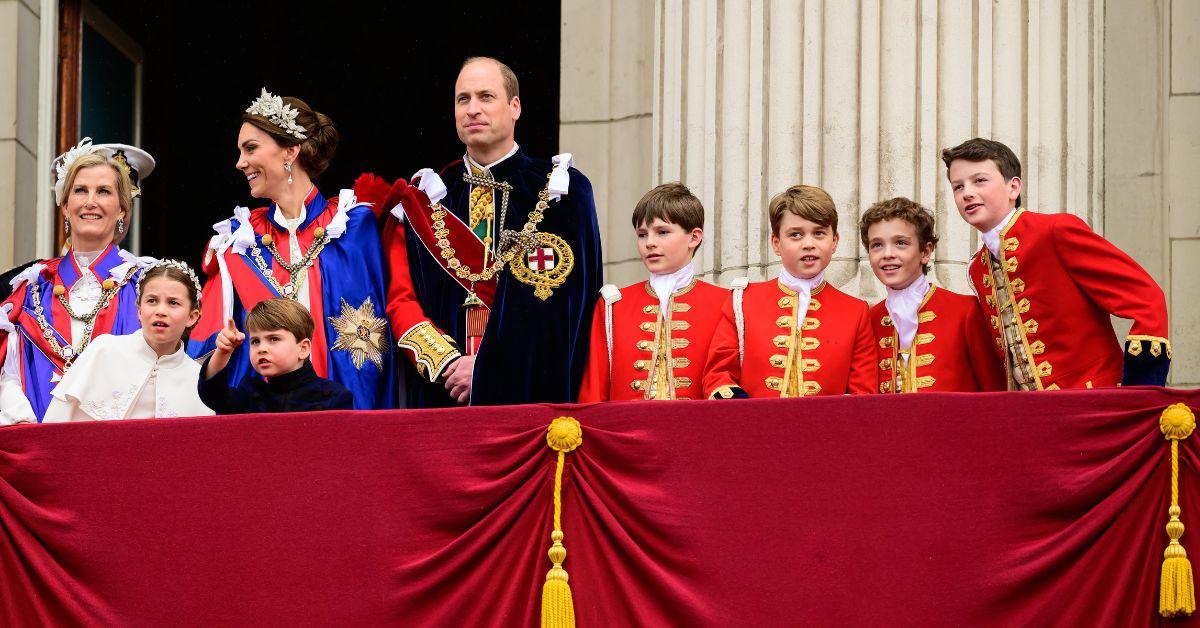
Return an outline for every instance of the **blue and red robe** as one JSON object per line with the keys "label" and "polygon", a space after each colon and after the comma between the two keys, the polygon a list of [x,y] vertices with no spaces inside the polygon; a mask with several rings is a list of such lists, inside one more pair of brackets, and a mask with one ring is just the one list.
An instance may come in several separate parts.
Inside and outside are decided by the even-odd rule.
{"label": "blue and red robe", "polygon": [[53,292],[56,286],[62,286],[68,293],[85,272],[94,274],[98,281],[128,279],[119,289],[109,305],[100,309],[95,318],[91,338],[106,334],[122,335],[131,333],[141,328],[137,310],[136,284],[141,271],[134,268],[132,274],[122,273],[120,279],[113,277],[112,271],[135,258],[111,243],[87,268],[80,269],[71,250],[65,256],[49,260],[33,280],[19,283],[5,303],[13,305],[9,317],[19,334],[18,338],[7,335],[6,342],[17,342],[14,355],[18,355],[20,383],[40,423],[51,400],[50,393],[62,375],[64,359],[52,349],[35,315],[32,291],[37,290],[40,297],[44,317],[56,341],[62,346],[75,346],[79,344],[72,334],[70,316]]}
{"label": "blue and red robe", "polygon": [[[328,201],[314,188],[305,199],[305,218],[296,231],[301,252],[311,248],[318,228],[326,230],[331,238],[309,268],[301,290],[307,290],[310,308],[315,324],[311,361],[317,375],[338,382],[353,393],[355,409],[395,408],[397,384],[392,352],[393,342],[386,315],[386,281],[375,215],[367,204],[358,203],[348,191]],[[251,252],[256,246],[279,285],[288,285],[289,273],[274,261],[261,239],[269,233],[279,254],[287,256],[291,246],[288,229],[275,221],[276,205],[248,211],[239,208],[232,219],[214,226],[217,231],[203,265],[207,280],[204,288],[202,317],[191,335],[188,351],[192,356],[202,356],[215,348],[215,340],[228,316],[233,318],[237,327],[244,332],[245,317],[256,303],[281,296],[255,263]],[[237,386],[247,377],[259,377],[251,368],[246,342],[234,352],[228,367],[230,386]],[[339,337],[349,348],[337,348]],[[355,332],[361,335],[356,344]]]}

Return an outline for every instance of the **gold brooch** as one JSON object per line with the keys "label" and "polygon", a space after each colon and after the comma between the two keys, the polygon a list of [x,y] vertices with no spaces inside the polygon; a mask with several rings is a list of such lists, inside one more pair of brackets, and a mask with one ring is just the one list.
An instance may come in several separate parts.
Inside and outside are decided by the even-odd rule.
{"label": "gold brooch", "polygon": [[328,317],[338,336],[330,349],[348,351],[356,368],[360,370],[368,359],[382,371],[382,353],[386,349],[383,337],[386,329],[386,321],[374,315],[373,304],[369,296],[358,309],[353,308],[342,298],[341,303],[342,308],[340,316]]}
{"label": "gold brooch", "polygon": [[573,251],[564,239],[551,233],[536,232],[537,244],[529,253],[517,247],[508,250],[506,260],[511,273],[519,281],[535,288],[534,295],[543,300],[548,299],[556,288],[561,287],[574,267]]}

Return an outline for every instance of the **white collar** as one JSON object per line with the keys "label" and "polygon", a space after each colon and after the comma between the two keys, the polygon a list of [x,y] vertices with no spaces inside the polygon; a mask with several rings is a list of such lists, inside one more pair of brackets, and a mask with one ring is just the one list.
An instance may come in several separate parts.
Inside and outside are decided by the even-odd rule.
{"label": "white collar", "polygon": [[810,279],[796,277],[790,274],[786,268],[781,268],[781,273],[779,277],[779,282],[786,287],[800,294],[804,294],[806,297],[811,296],[812,289],[820,285],[824,278],[824,269],[814,277]]}
{"label": "white collar", "polygon": [[667,309],[669,300],[674,293],[690,284],[694,276],[694,265],[690,262],[673,273],[663,274],[650,273],[649,283],[660,303],[660,311],[665,318],[668,314]]}
{"label": "white collar", "polygon": [[885,302],[886,308],[897,331],[900,348],[905,349],[910,347],[917,330],[919,309],[930,287],[927,277],[922,273],[907,287],[897,290],[888,287]]}
{"label": "white collar", "polygon": [[992,229],[981,233],[982,240],[994,257],[1000,259],[1000,245],[1001,233],[1011,220],[1017,211],[1015,207],[1010,213]]}
{"label": "white collar", "polygon": [[490,164],[482,165],[474,160],[467,154],[464,155],[464,160],[476,168],[483,170],[489,170],[514,155],[519,148],[519,145],[514,142],[513,147],[503,156]]}
{"label": "white collar", "polygon": [[122,338],[129,343],[130,347],[137,356],[149,364],[156,364],[164,368],[173,368],[190,359],[182,345],[173,353],[165,356],[159,357],[155,350],[148,344],[141,329],[127,335],[117,337]]}
{"label": "white collar", "polygon": [[[294,231],[296,227],[304,222],[307,216],[307,211],[306,202],[302,202],[300,206],[299,214],[297,219],[289,219],[284,216],[277,203],[273,218],[276,223],[286,228],[290,231]],[[308,192],[304,195],[304,199],[308,199],[312,192],[313,188],[311,186]]]}

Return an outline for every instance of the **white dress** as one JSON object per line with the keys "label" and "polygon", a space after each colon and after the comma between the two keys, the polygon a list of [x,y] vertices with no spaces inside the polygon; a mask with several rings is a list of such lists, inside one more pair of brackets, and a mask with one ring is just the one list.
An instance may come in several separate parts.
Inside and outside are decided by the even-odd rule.
{"label": "white dress", "polygon": [[102,335],[93,339],[86,352],[80,355],[52,393],[52,399],[43,422],[201,416],[215,414],[200,401],[197,386],[201,367],[181,349],[170,355],[159,357],[147,343],[140,330],[123,336]]}

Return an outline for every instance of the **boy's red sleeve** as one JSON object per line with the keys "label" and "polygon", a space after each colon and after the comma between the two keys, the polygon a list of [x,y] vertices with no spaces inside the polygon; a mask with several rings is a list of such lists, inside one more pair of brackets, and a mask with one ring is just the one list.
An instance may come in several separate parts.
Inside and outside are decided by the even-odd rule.
{"label": "boy's red sleeve", "polygon": [[871,394],[877,392],[880,384],[875,335],[870,322],[869,309],[863,301],[856,332],[850,363],[850,370],[847,382],[848,394]]}
{"label": "boy's red sleeve", "polygon": [[578,400],[581,403],[605,401],[610,400],[610,371],[608,351],[608,339],[605,327],[605,299],[600,299],[597,303],[593,316],[591,329],[588,361],[584,374]]}
{"label": "boy's red sleeve", "polygon": [[1055,214],[1056,222],[1052,231],[1055,249],[1061,262],[1074,282],[1097,304],[1112,315],[1134,321],[1129,336],[1166,341],[1169,333],[1165,296],[1161,288],[1149,274],[1127,254],[1101,236],[1093,232],[1081,218],[1070,214]]}
{"label": "boy's red sleeve", "polygon": [[703,377],[703,389],[707,398],[729,397],[719,393],[724,392],[732,393],[732,389],[740,387],[741,371],[741,362],[739,354],[739,344],[733,308],[732,292],[724,298],[722,306],[722,316],[715,329],[710,344]]}

